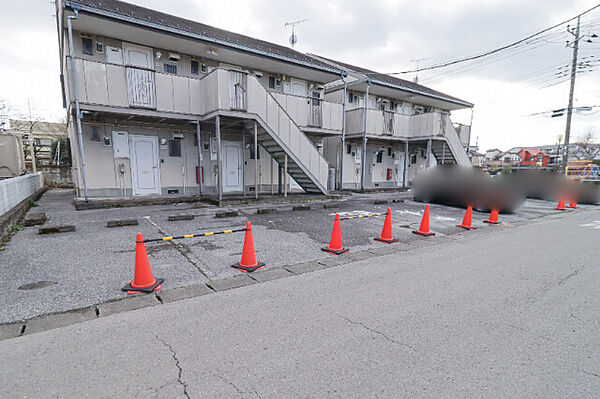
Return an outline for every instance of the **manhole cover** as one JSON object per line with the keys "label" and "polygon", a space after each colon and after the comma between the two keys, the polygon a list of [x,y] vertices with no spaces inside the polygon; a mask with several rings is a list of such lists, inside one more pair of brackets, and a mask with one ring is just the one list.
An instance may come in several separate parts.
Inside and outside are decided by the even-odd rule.
{"label": "manhole cover", "polygon": [[57,282],[49,281],[36,281],[38,282],[34,282],[22,285],[18,287],[18,290],[34,290],[43,288],[57,284]]}

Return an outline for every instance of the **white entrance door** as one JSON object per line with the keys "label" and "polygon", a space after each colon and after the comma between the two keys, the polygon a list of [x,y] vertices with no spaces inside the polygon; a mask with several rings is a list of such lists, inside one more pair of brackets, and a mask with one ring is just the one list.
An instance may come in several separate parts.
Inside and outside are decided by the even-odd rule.
{"label": "white entrance door", "polygon": [[148,69],[154,69],[154,60],[152,54],[153,53],[152,48],[137,45],[129,43],[123,43],[123,49],[125,65],[130,66]]}
{"label": "white entrance door", "polygon": [[158,149],[158,138],[150,136],[130,136],[131,140],[131,157],[132,185],[133,195],[139,195],[160,194],[161,190],[160,183],[159,160]]}
{"label": "white entrance door", "polygon": [[237,142],[228,142],[224,141],[222,145],[223,147],[223,192],[229,192],[242,191],[242,152],[241,143]]}

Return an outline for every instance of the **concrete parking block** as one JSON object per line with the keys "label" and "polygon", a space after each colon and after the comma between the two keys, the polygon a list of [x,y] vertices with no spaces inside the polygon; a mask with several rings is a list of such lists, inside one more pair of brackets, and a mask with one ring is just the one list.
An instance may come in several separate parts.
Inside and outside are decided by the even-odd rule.
{"label": "concrete parking block", "polygon": [[132,226],[137,225],[139,224],[137,219],[120,219],[116,220],[112,220],[107,222],[107,227],[110,228],[128,226]]}
{"label": "concrete parking block", "polygon": [[151,306],[159,305],[160,303],[157,299],[154,293],[150,294],[142,294],[130,297],[115,301],[105,303],[98,305],[99,315],[102,316],[128,311]]}
{"label": "concrete parking block", "polygon": [[216,218],[223,218],[234,217],[239,216],[239,212],[236,210],[232,210],[228,211],[216,212],[215,215]]}
{"label": "concrete parking block", "polygon": [[185,299],[199,296],[214,292],[207,285],[202,283],[203,284],[197,284],[165,290],[157,292],[157,296],[161,299],[163,303],[167,303]]}
{"label": "concrete parking block", "polygon": [[241,287],[249,285],[256,283],[257,282],[248,276],[249,275],[244,274],[230,277],[223,279],[208,281],[207,285],[214,289],[216,291],[222,291]]}
{"label": "concrete parking block", "polygon": [[15,323],[0,325],[0,340],[3,340],[17,337],[21,335],[22,328],[26,324],[22,322],[17,322],[19,323]]}
{"label": "concrete parking block", "polygon": [[311,262],[307,262],[284,267],[286,269],[291,272],[295,274],[300,274],[308,272],[324,269],[325,267],[324,265],[319,263],[316,261],[309,261]]}
{"label": "concrete parking block", "polygon": [[60,226],[56,226],[40,227],[38,231],[40,235],[41,234],[52,234],[66,232],[72,232],[76,230],[74,225],[62,225]]}
{"label": "concrete parking block", "polygon": [[52,314],[27,321],[25,330],[23,335],[27,335],[58,328],[77,323],[93,319],[97,317],[94,307],[87,307],[89,308],[80,309],[62,313]]}
{"label": "concrete parking block", "polygon": [[28,226],[41,225],[45,223],[47,219],[46,214],[43,212],[34,212],[27,214],[23,221],[23,226]]}
{"label": "concrete parking block", "polygon": [[251,277],[261,282],[263,282],[291,276],[292,274],[291,272],[283,268],[273,268],[275,269],[270,269],[258,271],[254,273],[252,273]]}
{"label": "concrete parking block", "polygon": [[256,213],[260,215],[265,214],[271,214],[276,212],[278,210],[275,208],[263,208],[261,209],[257,209]]}
{"label": "concrete parking block", "polygon": [[292,210],[295,211],[306,211],[311,209],[311,207],[307,205],[296,205],[298,206],[293,206]]}
{"label": "concrete parking block", "polygon": [[168,216],[168,221],[180,221],[193,220],[195,217],[195,215],[189,214],[181,214],[179,215],[172,215]]}

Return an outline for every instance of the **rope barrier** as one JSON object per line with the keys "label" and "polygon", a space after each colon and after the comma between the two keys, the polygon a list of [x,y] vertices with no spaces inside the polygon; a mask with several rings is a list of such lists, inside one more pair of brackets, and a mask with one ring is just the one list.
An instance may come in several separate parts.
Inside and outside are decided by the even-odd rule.
{"label": "rope barrier", "polygon": [[146,239],[142,241],[136,241],[139,243],[157,242],[162,241],[168,241],[180,239],[192,238],[196,238],[216,235],[223,234],[227,234],[239,232],[244,232],[248,230],[245,227],[240,229],[234,229],[222,231],[214,232],[209,232],[194,234],[190,234],[178,236],[171,236],[159,238],[151,239]]}

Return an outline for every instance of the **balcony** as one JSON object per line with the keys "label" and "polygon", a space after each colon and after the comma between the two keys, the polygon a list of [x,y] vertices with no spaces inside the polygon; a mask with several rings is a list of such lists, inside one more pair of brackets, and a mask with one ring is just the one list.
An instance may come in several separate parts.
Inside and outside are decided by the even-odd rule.
{"label": "balcony", "polygon": [[[247,111],[249,103],[257,100],[248,97],[247,86],[248,74],[242,71],[230,70],[219,68],[204,76],[190,77],[169,74],[156,71],[75,58],[77,73],[79,102],[96,106],[148,110],[178,114],[199,116],[218,110]],[[271,93],[276,101],[303,131],[323,131],[331,133],[342,133],[342,105],[316,98],[276,93]]]}

